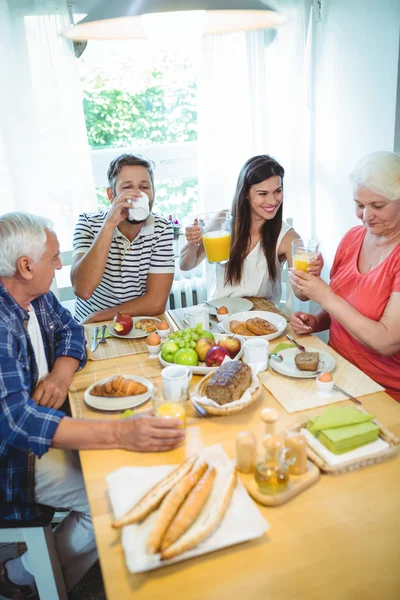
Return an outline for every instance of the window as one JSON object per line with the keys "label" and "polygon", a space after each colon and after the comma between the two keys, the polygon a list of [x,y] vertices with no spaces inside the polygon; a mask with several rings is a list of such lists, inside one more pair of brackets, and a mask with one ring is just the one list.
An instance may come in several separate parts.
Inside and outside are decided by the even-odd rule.
{"label": "window", "polygon": [[106,204],[106,171],[111,160],[118,154],[124,152],[139,152],[155,162],[156,195],[154,207],[155,211],[165,216],[171,214],[182,222],[189,222],[196,212],[198,200],[197,157],[197,82],[199,62],[197,48],[187,42],[176,47],[166,48],[143,41],[98,41],[89,43],[79,62],[85,116],[99,207]]}

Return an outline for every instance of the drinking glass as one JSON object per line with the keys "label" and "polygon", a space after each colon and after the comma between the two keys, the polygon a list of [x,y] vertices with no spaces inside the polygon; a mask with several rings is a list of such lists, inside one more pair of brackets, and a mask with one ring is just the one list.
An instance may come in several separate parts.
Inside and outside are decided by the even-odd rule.
{"label": "drinking glass", "polygon": [[307,272],[309,266],[309,261],[315,258],[318,252],[319,242],[309,239],[297,239],[292,242],[292,248],[293,268]]}
{"label": "drinking glass", "polygon": [[163,418],[179,418],[182,422],[182,428],[186,428],[186,393],[182,393],[171,400],[167,398],[164,387],[162,385],[154,389],[152,396],[153,409],[156,416]]}
{"label": "drinking glass", "polygon": [[211,263],[224,264],[228,262],[230,254],[231,224],[231,217],[229,212],[225,211],[218,213],[208,213],[199,217],[198,222],[201,232],[207,260]]}

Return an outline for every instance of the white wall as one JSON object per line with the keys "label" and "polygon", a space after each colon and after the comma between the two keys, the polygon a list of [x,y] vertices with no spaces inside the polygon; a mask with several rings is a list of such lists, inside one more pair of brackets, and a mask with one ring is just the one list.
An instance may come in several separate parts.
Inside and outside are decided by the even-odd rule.
{"label": "white wall", "polygon": [[331,265],[338,242],[347,230],[358,223],[354,213],[351,187],[347,177],[359,158],[369,152],[380,150],[394,150],[397,87],[399,59],[400,0],[322,0],[321,22],[315,24],[315,195],[313,199],[315,206],[314,234],[320,240],[327,266]]}

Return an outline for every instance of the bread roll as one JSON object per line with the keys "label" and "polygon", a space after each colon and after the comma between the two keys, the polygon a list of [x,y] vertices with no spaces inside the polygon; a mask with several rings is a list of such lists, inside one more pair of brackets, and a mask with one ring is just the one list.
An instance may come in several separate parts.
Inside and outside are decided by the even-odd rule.
{"label": "bread roll", "polygon": [[147,544],[149,552],[153,554],[159,550],[160,544],[165,532],[182,504],[188,495],[206,471],[208,466],[207,463],[202,463],[190,472],[174,486],[164,499],[161,505],[157,519],[150,534]]}
{"label": "bread roll", "polygon": [[176,541],[192,524],[200,513],[210,494],[215,478],[216,473],[214,468],[209,468],[188,496],[173,519],[164,536],[161,543],[162,552]]}
{"label": "bread roll", "polygon": [[121,518],[113,522],[112,527],[118,529],[126,525],[141,521],[149,514],[158,507],[162,500],[171,489],[175,485],[191,470],[198,457],[194,455],[170,473],[162,480],[152,488]]}
{"label": "bread roll", "polygon": [[176,556],[195,547],[210,535],[217,527],[220,523],[228,507],[234,490],[236,485],[236,473],[233,468],[226,480],[226,485],[222,493],[214,503],[201,512],[194,525],[180,538],[173,544],[166,549],[161,554],[161,558],[165,560]]}

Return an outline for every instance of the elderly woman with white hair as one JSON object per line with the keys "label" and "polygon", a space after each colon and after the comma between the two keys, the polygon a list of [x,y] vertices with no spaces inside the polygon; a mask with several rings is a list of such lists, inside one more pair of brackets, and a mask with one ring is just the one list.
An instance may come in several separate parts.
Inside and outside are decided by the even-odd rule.
{"label": "elderly woman with white hair", "polygon": [[330,329],[330,346],[385,388],[394,399],[400,402],[400,155],[389,152],[377,152],[368,155],[358,162],[351,176],[354,187],[354,200],[357,217],[362,221],[362,225],[352,228],[340,242],[330,274],[331,279],[329,285],[320,278],[292,269],[291,274],[292,285],[321,306],[314,315],[298,312],[291,315],[291,324],[296,334],[305,334]]}

